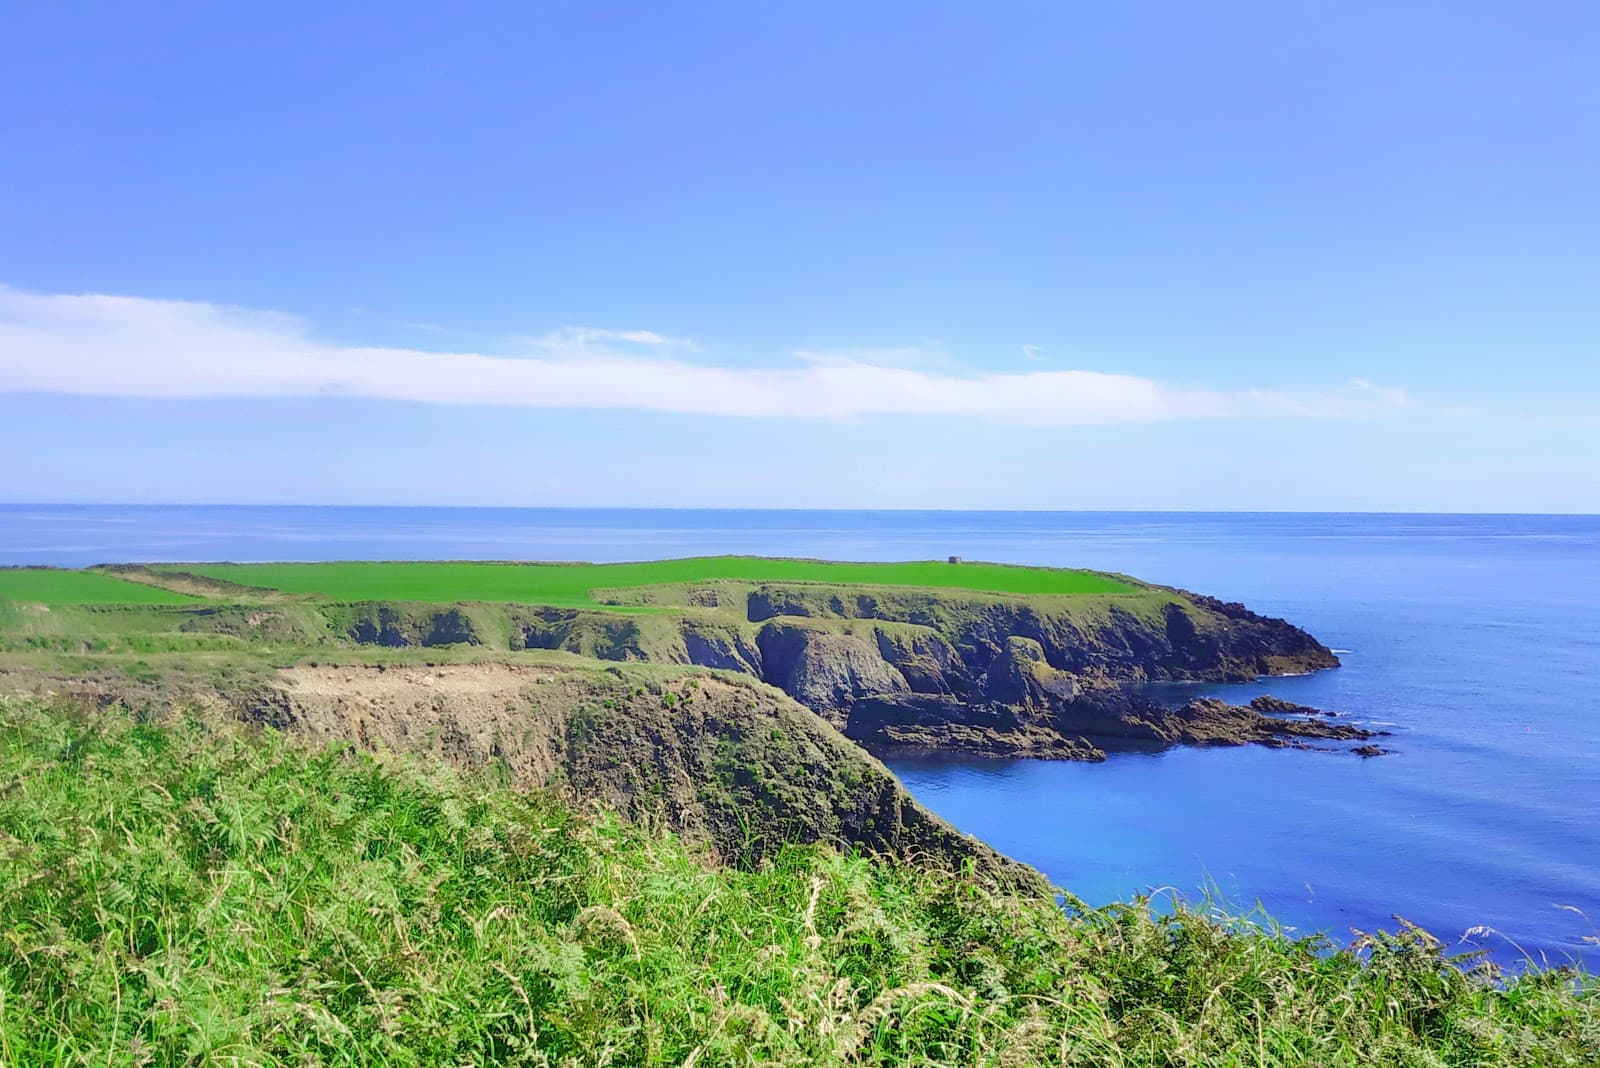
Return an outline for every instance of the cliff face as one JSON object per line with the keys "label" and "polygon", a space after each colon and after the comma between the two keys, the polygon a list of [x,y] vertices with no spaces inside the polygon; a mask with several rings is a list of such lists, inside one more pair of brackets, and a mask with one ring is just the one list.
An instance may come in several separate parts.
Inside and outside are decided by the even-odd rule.
{"label": "cliff face", "polygon": [[[523,644],[613,658],[683,663],[748,673],[783,690],[853,738],[879,747],[906,746],[1082,759],[1103,757],[1090,738],[1131,738],[1170,742],[1298,744],[1294,739],[1364,737],[1328,723],[1285,718],[1256,709],[1201,702],[1170,711],[1139,698],[1128,685],[1152,681],[1245,681],[1264,675],[1318,670],[1339,664],[1333,653],[1300,628],[1215,599],[1157,587],[1131,596],[1097,598],[1010,598],[894,590],[869,593],[824,587],[764,585],[742,595],[710,589],[681,590],[682,605],[720,611],[624,618],[598,613],[546,613],[520,630]],[[727,618],[736,605],[743,619]]]}
{"label": "cliff face", "polygon": [[1126,596],[1009,598],[952,592],[883,591],[870,595],[818,587],[762,586],[748,594],[746,617],[752,624],[785,617],[818,620],[865,620],[906,625],[928,639],[941,639],[959,653],[966,675],[981,675],[993,659],[1003,654],[1010,637],[1025,637],[1037,642],[1050,666],[1077,674],[1125,680],[1243,681],[1261,675],[1338,666],[1337,658],[1307,633],[1282,620],[1260,616],[1239,605],[1157,586]]}
{"label": "cliff face", "polygon": [[1050,666],[1076,675],[1123,681],[1175,680],[1243,681],[1259,676],[1338,666],[1337,658],[1307,633],[1282,620],[1260,616],[1238,605],[1158,587],[1125,596],[1011,598],[963,593],[885,590],[870,594],[820,587],[758,586],[737,603],[715,590],[682,589],[676,603],[648,602],[650,614],[629,615],[578,610],[540,609],[520,621],[520,639],[527,647],[560,648],[588,655],[609,651],[619,658],[668,659],[747,671],[775,680],[808,654],[795,648],[795,633],[856,638],[866,649],[835,644],[835,659],[847,659],[860,669],[862,655],[896,668],[900,680],[916,692],[970,692],[1014,636],[1033,640]]}

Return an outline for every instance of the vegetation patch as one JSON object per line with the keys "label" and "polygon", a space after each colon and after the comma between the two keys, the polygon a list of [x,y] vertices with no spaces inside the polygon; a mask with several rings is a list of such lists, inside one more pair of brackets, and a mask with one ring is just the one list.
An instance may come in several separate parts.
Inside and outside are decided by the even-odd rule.
{"label": "vegetation patch", "polygon": [[1600,1063],[1600,991],[1591,978],[1559,969],[1504,977],[1445,955],[1436,941],[1414,929],[1362,938],[1350,950],[1286,936],[1268,924],[1133,903],[1095,911],[994,889],[956,873],[926,871],[815,847],[790,847],[750,870],[717,866],[669,836],[572,809],[548,792],[512,793],[484,777],[176,717],[166,725],[101,711],[14,701],[0,706],[0,1056],[5,1065],[83,1064],[1138,1065],[1588,1065]]}
{"label": "vegetation patch", "polygon": [[781,582],[912,587],[1021,595],[1125,594],[1139,588],[1116,577],[1085,570],[1038,568],[979,563],[950,564],[941,562],[859,563],[725,556],[634,563],[584,564],[449,562],[373,562],[174,565],[154,571],[192,575],[295,594],[317,595],[338,601],[397,600],[436,603],[475,601],[536,604],[566,607],[605,607],[593,591],[673,584],[727,582]]}

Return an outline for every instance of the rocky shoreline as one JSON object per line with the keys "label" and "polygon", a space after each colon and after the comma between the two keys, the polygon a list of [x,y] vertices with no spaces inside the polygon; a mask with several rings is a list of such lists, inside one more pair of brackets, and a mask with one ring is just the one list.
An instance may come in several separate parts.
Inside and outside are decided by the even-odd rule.
{"label": "rocky shoreline", "polygon": [[[1002,705],[970,706],[935,697],[866,701],[852,711],[843,732],[880,755],[896,749],[1002,757],[1096,761],[1107,759],[1103,745],[1139,741],[1166,745],[1233,746],[1248,744],[1336,752],[1345,751],[1319,742],[1367,742],[1388,733],[1329,721],[1333,714],[1268,696],[1255,698],[1247,705],[1233,705],[1216,698],[1196,697],[1173,709],[1130,694],[1109,691],[1075,698],[1056,709],[1040,709],[1038,715],[1020,715],[1018,707]],[[1364,757],[1388,752],[1372,744],[1349,750]]]}

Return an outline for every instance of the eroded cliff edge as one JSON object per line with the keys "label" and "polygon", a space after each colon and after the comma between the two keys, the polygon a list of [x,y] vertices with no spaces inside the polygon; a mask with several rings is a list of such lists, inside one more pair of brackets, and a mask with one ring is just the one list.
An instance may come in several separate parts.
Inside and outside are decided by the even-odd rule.
{"label": "eroded cliff edge", "polygon": [[990,884],[1040,893],[1048,889],[1040,874],[955,829],[920,805],[878,760],[792,699],[757,682],[641,666],[484,663],[364,663],[232,666],[220,674],[177,663],[131,675],[122,664],[71,676],[0,667],[0,695],[21,694],[72,703],[121,706],[138,719],[196,715],[254,723],[317,740],[427,755],[467,768],[497,770],[508,786],[553,790],[577,804],[595,804],[632,822],[668,829],[730,863],[758,864],[790,843],[819,842],[916,863],[970,871]]}

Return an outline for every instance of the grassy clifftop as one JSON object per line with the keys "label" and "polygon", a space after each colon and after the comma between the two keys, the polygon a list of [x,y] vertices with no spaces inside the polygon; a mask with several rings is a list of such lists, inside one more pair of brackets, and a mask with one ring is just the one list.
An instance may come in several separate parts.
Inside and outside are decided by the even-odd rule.
{"label": "grassy clifftop", "polygon": [[859,563],[753,557],[726,556],[609,564],[457,562],[372,562],[169,565],[153,570],[168,574],[190,574],[235,584],[340,600],[396,600],[432,603],[467,601],[553,605],[563,607],[610,607],[594,591],[688,583],[737,582],[745,583],[794,582],[949,589],[1022,595],[1051,594],[1123,593],[1135,588],[1128,582],[1098,572],[979,563],[953,565],[937,562]]}
{"label": "grassy clifftop", "polygon": [[1554,970],[1504,980],[1449,965],[1436,943],[1416,932],[1366,938],[1347,951],[1192,912],[1153,916],[1140,902],[1098,911],[1059,907],[1049,896],[997,892],[963,877],[809,847],[784,849],[753,870],[718,867],[660,833],[577,812],[548,791],[513,793],[489,779],[391,757],[182,720],[137,723],[122,715],[9,701],[0,717],[0,1064],[73,1064],[1144,1065],[1588,1065],[1600,1063],[1600,995],[1592,981]]}

